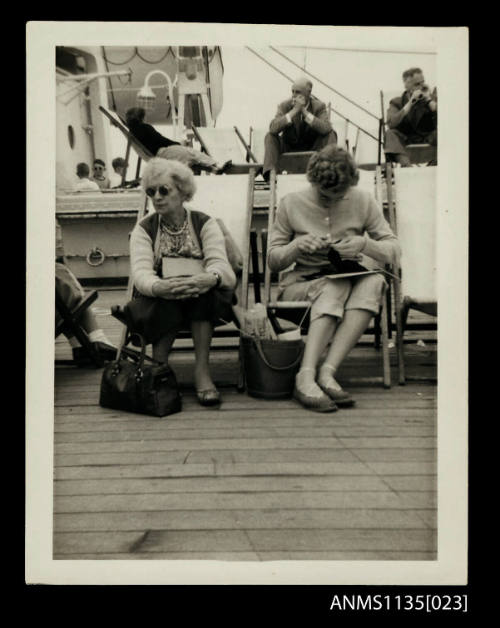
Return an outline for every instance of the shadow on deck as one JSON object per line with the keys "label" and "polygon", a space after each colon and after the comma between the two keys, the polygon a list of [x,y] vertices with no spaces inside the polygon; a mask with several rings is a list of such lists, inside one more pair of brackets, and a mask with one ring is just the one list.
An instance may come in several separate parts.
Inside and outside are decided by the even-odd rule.
{"label": "shadow on deck", "polygon": [[[98,401],[101,370],[56,367],[55,381],[54,559],[207,559],[252,561],[275,560],[435,560],[437,556],[436,502],[436,353],[435,332],[410,332],[409,338],[425,340],[425,344],[407,344],[409,384],[386,390],[369,379],[380,375],[380,354],[367,344],[356,347],[346,361],[339,379],[358,401],[355,407],[324,416],[306,411],[292,400],[270,401],[255,399],[235,391],[238,360],[237,347],[213,351],[212,364],[215,381],[222,388],[223,404],[218,411],[199,407],[192,389],[192,353],[185,351],[174,352],[171,363],[183,388],[183,412],[161,419],[100,408]],[[95,310],[109,338],[117,342],[122,327],[109,313],[110,304],[123,302],[124,291],[101,291]],[[71,354],[64,337],[56,341],[56,358],[67,358]],[[395,352],[392,348],[393,379],[396,383]],[[362,385],[357,380],[361,375],[369,380]]]}

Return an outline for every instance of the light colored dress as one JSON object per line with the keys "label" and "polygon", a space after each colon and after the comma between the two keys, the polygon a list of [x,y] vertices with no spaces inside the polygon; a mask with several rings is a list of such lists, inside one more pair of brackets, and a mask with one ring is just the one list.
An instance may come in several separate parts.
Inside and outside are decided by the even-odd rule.
{"label": "light colored dress", "polygon": [[400,247],[396,237],[390,228],[372,194],[354,186],[348,189],[342,199],[332,202],[326,207],[318,203],[315,189],[311,185],[303,190],[283,196],[279,205],[268,251],[268,263],[272,271],[283,271],[279,288],[278,299],[285,301],[311,301],[311,320],[326,315],[342,318],[346,309],[364,309],[378,314],[386,280],[381,274],[368,275],[350,279],[330,279],[324,276],[311,280],[307,280],[308,275],[313,275],[329,264],[326,251],[309,254],[301,253],[296,243],[298,237],[307,234],[330,237],[332,242],[348,236],[358,235],[365,238],[365,245],[358,261],[370,270],[394,263],[400,257]]}

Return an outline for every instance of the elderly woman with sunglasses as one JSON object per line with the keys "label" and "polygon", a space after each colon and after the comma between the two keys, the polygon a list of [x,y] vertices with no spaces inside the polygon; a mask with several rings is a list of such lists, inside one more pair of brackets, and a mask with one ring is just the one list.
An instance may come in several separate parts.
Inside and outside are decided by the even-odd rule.
{"label": "elderly woman with sunglasses", "polygon": [[[219,320],[229,320],[231,316],[231,306],[236,278],[227,257],[224,238],[216,219],[198,211],[187,209],[184,204],[192,198],[196,190],[194,176],[187,166],[177,161],[154,158],[148,162],[142,178],[143,188],[152,201],[155,212],[149,215],[138,223],[131,234],[130,247],[132,275],[136,290],[141,294],[144,302],[150,306],[147,320],[141,322],[147,341],[153,343],[153,357],[159,361],[167,363],[170,350],[179,329],[190,327],[193,338],[196,362],[194,372],[195,384],[199,402],[203,405],[217,405],[220,401],[219,394],[211,378],[209,367],[209,354],[213,325]],[[198,260],[200,269],[192,276],[162,277],[163,257],[167,268],[169,259],[178,258],[186,259]]]}
{"label": "elderly woman with sunglasses", "polygon": [[[279,299],[286,301],[311,301],[310,325],[301,366],[296,378],[294,396],[304,407],[321,412],[329,412],[352,405],[354,401],[335,379],[336,372],[344,359],[357,342],[380,307],[385,280],[382,274],[372,274],[350,278],[329,278],[332,258],[338,254],[340,260],[361,261],[365,268],[373,269],[396,261],[400,254],[400,246],[372,194],[356,187],[359,177],[355,162],[347,152],[334,146],[328,146],[312,156],[307,166],[307,178],[311,185],[303,190],[285,195],[280,202],[268,252],[268,263],[272,271],[282,271],[294,265],[281,278]],[[319,361],[326,348],[326,358],[318,371]]]}

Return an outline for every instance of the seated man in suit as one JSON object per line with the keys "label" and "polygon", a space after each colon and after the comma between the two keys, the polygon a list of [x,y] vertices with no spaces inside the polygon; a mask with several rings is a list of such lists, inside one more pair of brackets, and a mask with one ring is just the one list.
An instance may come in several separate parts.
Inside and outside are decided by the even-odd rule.
{"label": "seated man in suit", "polygon": [[386,130],[384,150],[386,155],[386,160],[398,163],[402,166],[410,166],[411,162],[405,147],[409,144],[418,144],[427,143],[437,147],[437,94],[436,89],[431,93],[424,80],[422,70],[418,68],[412,68],[402,73],[405,90],[401,97],[394,98],[390,102],[387,114],[387,123],[389,128]]}
{"label": "seated man in suit", "polygon": [[292,97],[279,104],[275,118],[271,121],[269,131],[265,138],[265,151],[263,172],[264,180],[269,181],[270,170],[276,166],[281,153],[286,152],[318,151],[329,143],[336,144],[337,136],[330,123],[325,104],[316,98],[311,96],[312,82],[303,77],[296,80],[292,86]]}
{"label": "seated man in suit", "polygon": [[146,112],[143,108],[135,107],[126,111],[126,122],[129,130],[153,156],[181,161],[193,170],[204,170],[216,174],[222,174],[228,170],[232,164],[230,160],[219,166],[212,157],[192,148],[183,145],[164,136],[160,133],[151,125],[144,122]]}

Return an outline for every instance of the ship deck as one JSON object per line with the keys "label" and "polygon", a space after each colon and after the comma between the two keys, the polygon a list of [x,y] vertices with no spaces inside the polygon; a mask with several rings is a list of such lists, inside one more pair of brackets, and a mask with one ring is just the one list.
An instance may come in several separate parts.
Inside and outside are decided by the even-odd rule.
{"label": "ship deck", "polygon": [[[408,331],[406,348],[408,384],[398,387],[395,348],[391,349],[393,387],[387,391],[375,378],[380,374],[381,357],[368,336],[350,353],[338,378],[357,400],[356,407],[324,415],[306,411],[293,400],[268,401],[252,398],[235,390],[238,368],[237,338],[215,338],[211,361],[214,378],[224,398],[218,410],[203,408],[197,403],[192,384],[193,355],[186,340],[180,341],[170,360],[183,390],[183,412],[162,419],[101,408],[98,403],[101,370],[55,366],[54,549],[54,559],[206,559],[252,561],[285,560],[435,560],[437,556],[437,434],[436,331]],[[125,289],[100,289],[94,308],[100,323],[110,339],[117,343],[123,326],[110,315],[110,305],[124,303]],[[56,359],[72,356],[65,337],[56,339]],[[410,323],[426,315],[411,315]]]}

